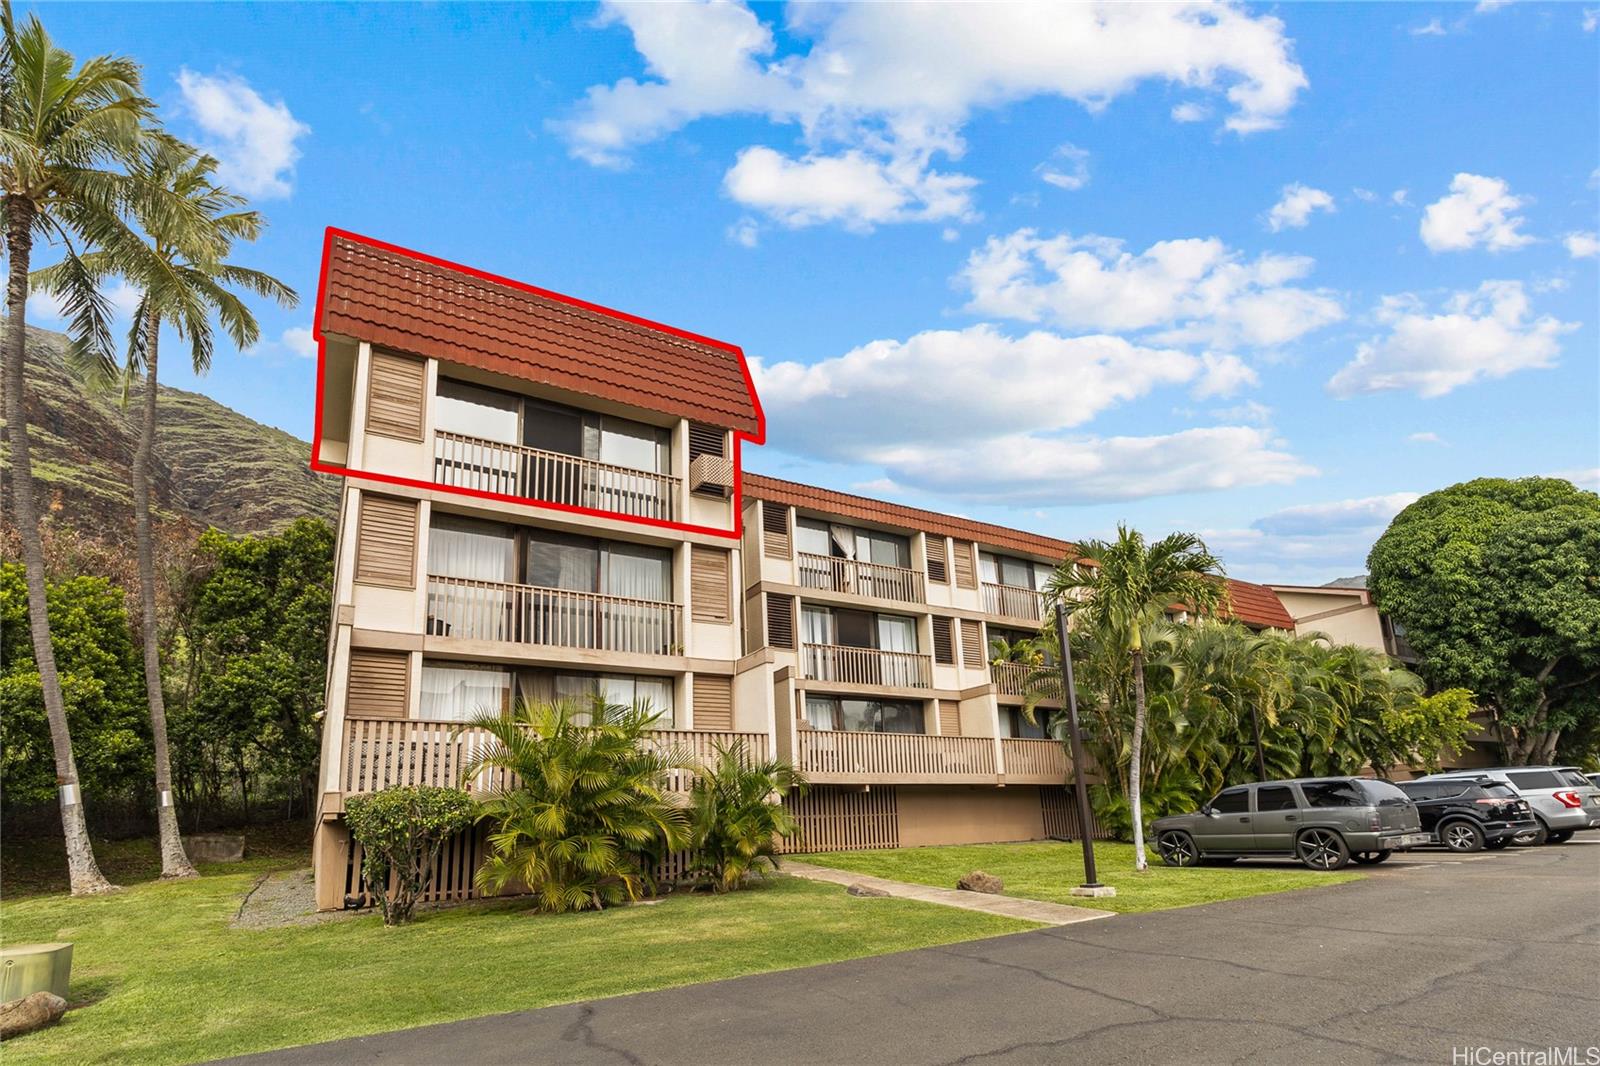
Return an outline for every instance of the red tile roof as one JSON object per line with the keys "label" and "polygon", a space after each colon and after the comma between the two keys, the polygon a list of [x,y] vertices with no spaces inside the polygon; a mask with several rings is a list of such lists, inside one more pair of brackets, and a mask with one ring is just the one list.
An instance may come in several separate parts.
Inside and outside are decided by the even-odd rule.
{"label": "red tile roof", "polygon": [[917,530],[1028,554],[1043,556],[1056,561],[1076,554],[1076,547],[1068,541],[902,505],[744,472],[743,489],[748,496],[815,511],[913,531]]}
{"label": "red tile roof", "polygon": [[740,348],[346,232],[328,230],[318,320],[319,335],[339,334],[380,346],[473,367],[740,431],[755,441],[763,435],[763,416]]}
{"label": "red tile roof", "polygon": [[1249,626],[1257,628],[1268,627],[1292,632],[1295,628],[1294,620],[1273,590],[1267,586],[1230,579],[1226,581],[1232,611],[1224,613]]}

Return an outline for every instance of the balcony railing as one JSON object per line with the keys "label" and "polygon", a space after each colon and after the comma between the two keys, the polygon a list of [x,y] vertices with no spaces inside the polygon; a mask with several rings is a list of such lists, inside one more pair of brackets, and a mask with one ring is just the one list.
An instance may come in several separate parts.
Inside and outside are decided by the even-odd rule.
{"label": "balcony railing", "polygon": [[930,688],[932,674],[931,657],[923,654],[824,644],[803,644],[802,649],[804,676],[810,680],[882,687],[915,688]]}
{"label": "balcony railing", "polygon": [[679,478],[525,446],[487,440],[436,430],[434,480],[439,484],[631,516],[673,521],[678,517]]}
{"label": "balcony railing", "polygon": [[658,655],[682,653],[682,608],[674,603],[634,599],[578,591],[446,577],[429,576],[426,633],[432,636]]}
{"label": "balcony railing", "polygon": [[809,780],[822,783],[997,783],[997,767],[993,737],[962,737],[893,733],[803,730],[798,733],[797,766]]}
{"label": "balcony railing", "polygon": [[983,590],[985,609],[989,614],[1012,618],[1024,619],[1036,624],[1044,617],[1044,600],[1041,593],[1030,588],[985,582],[982,586]]}
{"label": "balcony railing", "polygon": [[[488,733],[456,722],[398,719],[347,718],[345,723],[344,744],[341,754],[341,786],[346,794],[372,792],[396,785],[431,785],[466,788],[479,792],[514,786],[517,779],[503,771],[483,771],[469,782],[461,779],[462,770],[494,742]],[[715,745],[744,744],[747,759],[758,762],[767,758],[767,734],[761,733],[696,730],[655,730],[647,734],[647,743],[663,751],[675,749],[702,766],[716,759]],[[669,791],[688,792],[693,780],[693,770],[674,770],[669,775]]]}
{"label": "balcony railing", "polygon": [[918,571],[897,566],[798,552],[797,557],[800,583],[803,587],[912,603],[925,603],[924,575]]}
{"label": "balcony railing", "polygon": [[991,676],[999,695],[1024,697],[1027,693],[1026,678],[1038,668],[1028,664],[1011,662],[992,662],[990,666]]}
{"label": "balcony railing", "polygon": [[1007,783],[1026,784],[1064,784],[1069,770],[1069,761],[1062,743],[1052,739],[1002,738],[1001,744],[1004,772]]}

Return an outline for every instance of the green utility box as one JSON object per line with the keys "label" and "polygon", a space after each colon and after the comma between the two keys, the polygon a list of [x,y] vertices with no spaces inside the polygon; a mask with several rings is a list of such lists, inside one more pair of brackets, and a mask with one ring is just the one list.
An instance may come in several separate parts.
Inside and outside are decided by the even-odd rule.
{"label": "green utility box", "polygon": [[47,991],[67,1000],[72,956],[72,943],[45,943],[39,944],[8,946],[0,949],[0,1002],[11,1002],[39,991]]}

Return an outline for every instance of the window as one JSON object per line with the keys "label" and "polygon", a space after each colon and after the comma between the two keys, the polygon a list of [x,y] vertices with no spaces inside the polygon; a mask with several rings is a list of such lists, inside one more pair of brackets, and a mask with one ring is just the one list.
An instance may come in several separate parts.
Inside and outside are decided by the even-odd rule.
{"label": "window", "polygon": [[839,523],[829,523],[813,518],[798,518],[795,527],[796,549],[808,554],[902,567],[910,566],[910,543],[908,537],[876,530],[859,529]]}
{"label": "window", "polygon": [[515,537],[511,529],[501,524],[450,515],[437,515],[431,520],[428,550],[428,571],[429,575],[492,582],[515,582],[517,578]]}
{"label": "window", "polygon": [[1569,785],[1577,787],[1589,787],[1592,783],[1581,773],[1575,770],[1564,770],[1556,771],[1565,781]]}
{"label": "window", "polygon": [[816,729],[831,730],[921,734],[927,732],[923,704],[910,701],[885,701],[808,695],[806,703],[807,721]]}
{"label": "window", "polygon": [[1398,786],[1412,801],[1423,801],[1435,799],[1445,795],[1455,795],[1457,786],[1442,786],[1438,784],[1424,783],[1403,783]]}
{"label": "window", "polygon": [[1316,808],[1366,807],[1370,801],[1353,780],[1334,780],[1303,783],[1300,787],[1309,807]]}
{"label": "window", "polygon": [[[1367,779],[1358,779],[1356,785],[1365,795],[1369,804],[1380,806],[1404,806],[1410,802],[1405,793],[1394,784],[1386,781]],[[1456,792],[1441,792],[1441,795],[1452,795]]]}
{"label": "window", "polygon": [[855,533],[855,558],[861,561],[904,568],[910,566],[910,555],[909,538],[890,533],[857,529]]}
{"label": "window", "polygon": [[1531,790],[1560,788],[1565,785],[1560,776],[1554,771],[1537,770],[1535,771],[1511,771],[1506,774],[1507,778],[1519,789],[1525,791]]}
{"label": "window", "polygon": [[1299,803],[1295,796],[1292,788],[1288,786],[1263,786],[1257,790],[1257,810],[1262,812],[1295,810],[1299,809]]}
{"label": "window", "polygon": [[514,395],[440,378],[434,420],[438,430],[510,444],[518,443],[520,399]]}
{"label": "window", "polygon": [[662,427],[445,379],[439,380],[435,419],[438,430],[509,444],[518,444],[548,452],[579,457],[654,473],[670,473],[670,432]]}
{"label": "window", "polygon": [[1248,789],[1244,788],[1226,789],[1213,799],[1210,806],[1214,811],[1224,814],[1238,814],[1247,813],[1249,800]]}
{"label": "window", "polygon": [[979,551],[980,578],[983,582],[1032,589],[1036,591],[1042,591],[1051,571],[1049,567],[1020,558]]}
{"label": "window", "polygon": [[1000,708],[1000,728],[1002,736],[1010,738],[1045,739],[1049,736],[1045,727],[1046,716],[1050,713],[1043,708],[1035,708],[1033,721],[1028,720],[1021,708],[1013,707]]}
{"label": "window", "polygon": [[626,707],[642,705],[657,715],[659,728],[671,728],[674,718],[674,682],[672,678],[648,675],[603,674],[559,671],[532,670],[524,673],[520,687],[525,698],[533,700],[567,699],[585,705],[598,693],[606,703]]}
{"label": "window", "polygon": [[502,667],[477,664],[424,662],[422,674],[420,717],[431,720],[464,721],[482,714],[502,713],[511,707],[512,672]]}

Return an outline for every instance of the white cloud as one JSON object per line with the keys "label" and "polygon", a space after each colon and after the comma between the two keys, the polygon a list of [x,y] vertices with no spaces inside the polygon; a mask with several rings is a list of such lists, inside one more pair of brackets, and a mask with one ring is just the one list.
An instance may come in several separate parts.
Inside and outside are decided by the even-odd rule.
{"label": "white cloud", "polygon": [[741,219],[727,230],[728,239],[745,248],[756,248],[759,242],[759,226],[755,220],[747,216]]}
{"label": "white cloud", "polygon": [[1590,258],[1600,255],[1600,236],[1591,230],[1590,232],[1573,232],[1566,234],[1563,238],[1563,244],[1570,257],[1575,259],[1584,258]]}
{"label": "white cloud", "polygon": [[1267,224],[1274,233],[1286,228],[1303,228],[1308,224],[1311,215],[1318,210],[1331,213],[1337,210],[1332,196],[1325,191],[1296,183],[1284,186],[1280,199],[1268,212]]}
{"label": "white cloud", "polygon": [[1404,508],[1421,497],[1410,491],[1368,497],[1286,507],[1257,520],[1251,526],[1267,534],[1312,535],[1360,529],[1382,529]]}
{"label": "white cloud", "polygon": [[1092,235],[1043,238],[1029,228],[993,238],[972,254],[957,278],[971,293],[969,310],[1030,322],[1047,321],[1070,328],[1115,331],[1162,330],[1153,336],[1159,343],[1202,343],[1219,347],[1281,345],[1342,318],[1343,310],[1331,293],[1289,285],[1311,272],[1315,262],[1305,257],[1266,255],[1248,261],[1215,238],[1161,241],[1140,253],[1128,253],[1120,240]]}
{"label": "white cloud", "polygon": [[811,155],[795,160],[762,145],[743,149],[723,180],[731,199],[767,214],[783,224],[795,228],[835,221],[856,232],[869,232],[877,223],[973,217],[970,193],[977,180],[961,175],[929,171],[922,160],[898,159],[883,160],[853,149],[838,155]]}
{"label": "white cloud", "polygon": [[[626,26],[645,64],[647,75],[591,87],[570,117],[552,123],[576,156],[597,165],[624,166],[632,149],[706,117],[751,115],[798,127],[805,150],[796,156],[738,157],[769,180],[810,176],[825,161],[844,162],[850,185],[868,199],[841,208],[837,184],[816,204],[801,201],[803,187],[788,181],[782,193],[740,202],[764,210],[769,199],[786,224],[922,220],[963,215],[972,178],[931,171],[935,153],[958,159],[963,149],[961,130],[974,112],[1041,96],[1070,98],[1095,113],[1147,81],[1163,82],[1224,99],[1230,109],[1223,125],[1242,134],[1279,126],[1307,83],[1280,20],[1233,4],[1093,5],[1012,4],[1002,5],[877,4],[792,6],[787,12],[786,39],[803,43],[782,55],[771,26],[742,4],[607,4],[600,24]],[[725,183],[736,199],[749,174]],[[918,193],[931,183],[940,196],[929,200]]]}
{"label": "white cloud", "polygon": [[1273,411],[1271,407],[1254,400],[1247,400],[1229,407],[1211,409],[1208,413],[1213,419],[1225,423],[1245,423],[1255,425],[1266,425],[1271,422]]}
{"label": "white cloud", "polygon": [[1378,197],[1377,193],[1371,190],[1360,187],[1354,187],[1351,192],[1358,200],[1370,203],[1376,201]]}
{"label": "white cloud", "polygon": [[1501,179],[1459,172],[1451,182],[1450,193],[1426,207],[1419,229],[1422,240],[1433,251],[1460,251],[1482,246],[1492,251],[1513,249],[1529,243],[1534,239],[1518,231],[1526,220],[1516,214],[1528,201],[1511,193],[1508,183]]}
{"label": "white cloud", "polygon": [[270,355],[288,354],[298,358],[315,358],[318,353],[317,343],[310,327],[289,327],[284,330],[276,340],[262,340],[252,347],[242,350],[240,354],[251,358]]}
{"label": "white cloud", "polygon": [[1181,103],[1173,107],[1171,111],[1172,120],[1182,123],[1193,123],[1206,120],[1212,113],[1210,108],[1204,104],[1190,101]]}
{"label": "white cloud", "polygon": [[1241,389],[1258,385],[1259,378],[1255,370],[1234,355],[1206,352],[1201,355],[1204,371],[1191,390],[1191,395],[1197,400],[1213,398],[1228,398],[1238,393]]}
{"label": "white cloud", "polygon": [[1447,35],[1448,31],[1437,17],[1419,26],[1415,26],[1408,31],[1414,36],[1442,36]]}
{"label": "white cloud", "polygon": [[1223,555],[1231,575],[1271,583],[1321,584],[1334,577],[1362,572],[1369,549],[1398,512],[1418,498],[1416,493],[1400,492],[1368,497],[1292,506],[1259,518],[1245,528],[1200,530],[1209,547]]}
{"label": "white cloud", "polygon": [[1585,8],[1582,13],[1582,28],[1585,33],[1594,32],[1598,25],[1600,27],[1600,8]]}
{"label": "white cloud", "polygon": [[1521,281],[1487,281],[1474,291],[1458,292],[1448,298],[1439,312],[1429,311],[1414,294],[1386,297],[1375,314],[1389,331],[1360,345],[1354,360],[1338,371],[1328,382],[1329,391],[1340,397],[1398,389],[1410,390],[1425,398],[1435,398],[1476,380],[1500,378],[1520,370],[1553,366],[1560,349],[1558,338],[1577,326],[1548,316],[1532,318],[1528,298]]}
{"label": "white cloud", "polygon": [[1035,171],[1044,182],[1065,190],[1076,191],[1089,184],[1088,152],[1070,143],[1064,143],[1055,149],[1050,158],[1036,167]]}
{"label": "white cloud", "polygon": [[1477,0],[1474,9],[1474,14],[1485,14],[1495,12],[1505,7],[1510,6],[1516,0]]}
{"label": "white cloud", "polygon": [[1409,190],[1402,188],[1394,191],[1390,197],[1391,202],[1397,206],[1410,206],[1409,197]]}
{"label": "white cloud", "polygon": [[1406,438],[1408,442],[1415,443],[1438,444],[1445,444],[1443,440],[1437,433],[1429,431],[1415,432],[1411,434]]}
{"label": "white cloud", "polygon": [[270,103],[244,80],[232,75],[205,76],[183,68],[177,76],[188,115],[206,136],[203,148],[219,159],[218,178],[236,192],[253,197],[288,197],[292,191],[295,166],[302,154],[296,142],[311,132],[309,127],[297,120],[282,101]]}
{"label": "white cloud", "polygon": [[1569,481],[1575,486],[1579,488],[1600,492],[1600,467],[1560,470],[1542,476],[1563,479]]}

